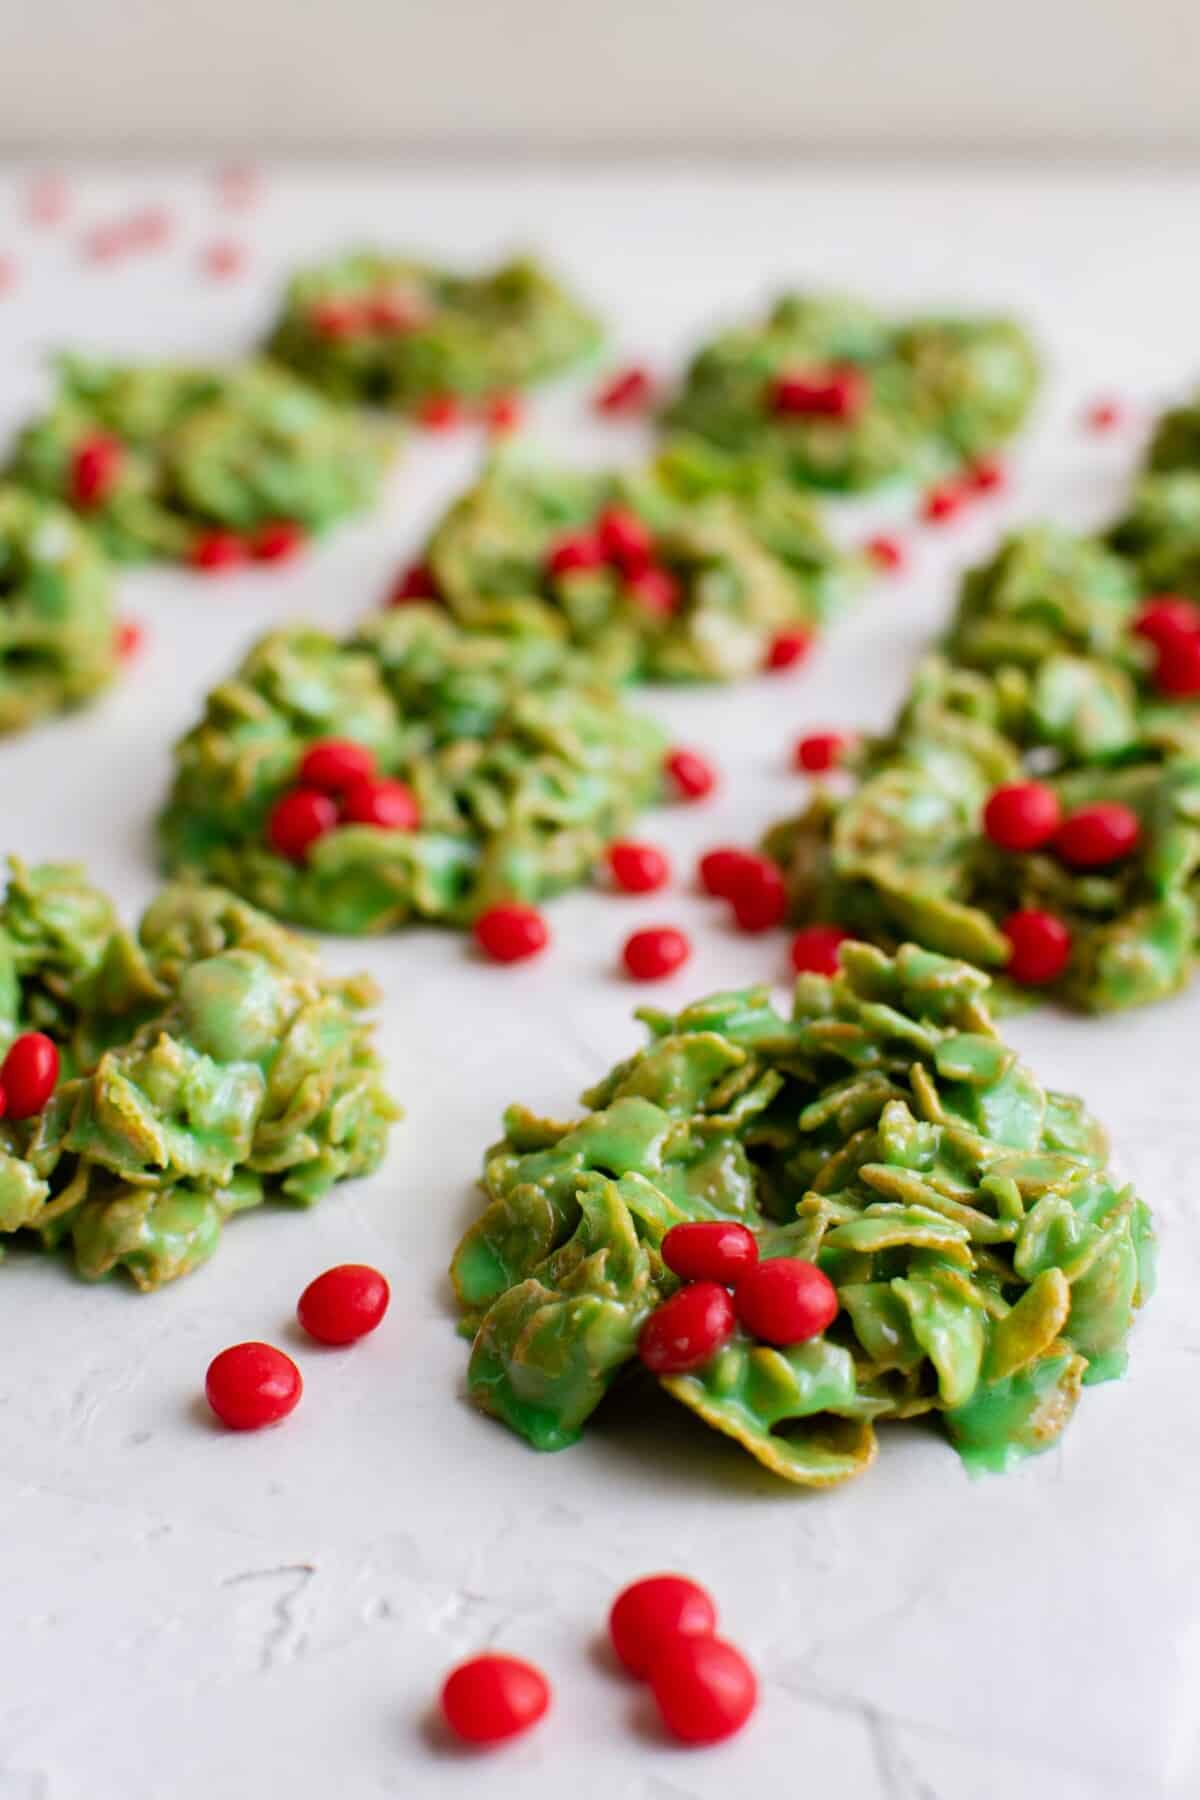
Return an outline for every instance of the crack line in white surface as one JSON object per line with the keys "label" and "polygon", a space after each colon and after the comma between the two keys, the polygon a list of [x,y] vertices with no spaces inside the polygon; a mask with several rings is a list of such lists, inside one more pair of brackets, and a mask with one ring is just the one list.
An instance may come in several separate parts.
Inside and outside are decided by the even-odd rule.
{"label": "crack line in white surface", "polygon": [[226,1588],[262,1581],[287,1580],[287,1585],[271,1604],[272,1620],[262,1637],[259,1649],[259,1669],[264,1672],[279,1663],[288,1663],[302,1655],[307,1641],[307,1632],[301,1628],[296,1615],[297,1603],[316,1572],[316,1565],[309,1563],[290,1563],[271,1568],[245,1571],[228,1578],[220,1584]]}

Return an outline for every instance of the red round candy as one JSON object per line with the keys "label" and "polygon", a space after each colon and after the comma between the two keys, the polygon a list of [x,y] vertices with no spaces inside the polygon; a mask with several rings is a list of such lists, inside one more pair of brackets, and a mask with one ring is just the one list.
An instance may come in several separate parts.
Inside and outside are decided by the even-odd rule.
{"label": "red round candy", "polygon": [[731,1336],[735,1321],[733,1303],[724,1285],[709,1281],[698,1281],[684,1286],[649,1315],[640,1330],[637,1352],[644,1365],[656,1374],[684,1373],[706,1364]]}
{"label": "red round candy", "polygon": [[662,1240],[661,1253],[666,1266],[686,1281],[715,1281],[727,1286],[735,1284],[758,1260],[757,1240],[748,1228],[735,1222],[719,1221],[683,1222],[670,1228]]}
{"label": "red round candy", "polygon": [[642,893],[660,890],[670,881],[671,868],[666,854],[655,846],[629,840],[621,840],[610,845],[607,852],[607,860],[615,885],[625,892]]}
{"label": "red round candy", "polygon": [[779,415],[822,417],[845,421],[852,420],[860,414],[868,398],[868,386],[864,373],[852,367],[781,375],[772,384],[769,397],[772,410]]}
{"label": "red round candy", "polygon": [[411,297],[400,294],[381,293],[370,299],[364,307],[365,320],[374,330],[395,335],[403,334],[418,329],[425,322],[427,315],[422,305]]}
{"label": "red round candy", "polygon": [[768,671],[777,672],[796,666],[805,660],[812,644],[812,634],[802,630],[778,633],[769,644],[765,659],[765,666]]}
{"label": "red round candy", "polygon": [[1200,634],[1200,607],[1186,597],[1171,595],[1159,595],[1145,601],[1135,616],[1132,626],[1133,631],[1155,645],[1160,645],[1176,637]]}
{"label": "red round candy", "polygon": [[1141,826],[1137,814],[1118,802],[1101,802],[1078,810],[1064,820],[1057,833],[1054,847],[1061,859],[1075,869],[1103,868],[1131,854],[1141,839]]}
{"label": "red round candy", "polygon": [[124,452],[120,441],[108,434],[94,432],[77,443],[72,453],[70,468],[70,497],[76,505],[85,509],[101,504],[112,491],[118,479]]}
{"label": "red round candy", "polygon": [[487,1653],[474,1657],[456,1667],[445,1680],[441,1694],[441,1710],[448,1728],[465,1743],[480,1746],[498,1744],[520,1735],[540,1720],[549,1708],[551,1691],[547,1680],[537,1668],[521,1659],[498,1653]]}
{"label": "red round candy", "polygon": [[1003,463],[997,457],[984,457],[973,463],[968,469],[966,479],[969,486],[973,491],[980,493],[993,493],[1001,490],[1007,485],[1007,472]]}
{"label": "red round candy", "polygon": [[1061,820],[1060,804],[1055,791],[1041,782],[1029,781],[1005,784],[993,790],[984,807],[983,825],[986,836],[1001,849],[1014,852],[1028,852],[1047,844],[1055,835]]}
{"label": "red round candy", "polygon": [[1085,414],[1085,423],[1090,430],[1101,433],[1111,430],[1124,421],[1124,408],[1121,403],[1113,399],[1101,399],[1091,404]]}
{"label": "red round candy", "polygon": [[59,1075],[59,1054],[54,1041],[42,1032],[33,1031],[20,1034],[11,1044],[0,1067],[0,1088],[5,1096],[7,1116],[15,1120],[30,1118],[41,1112],[53,1094]]}
{"label": "red round candy", "polygon": [[1192,698],[1200,694],[1200,633],[1174,635],[1158,641],[1154,681],[1160,692],[1171,698]]}
{"label": "red round candy", "polygon": [[685,934],[673,927],[652,927],[633,933],[626,941],[622,954],[624,965],[629,975],[636,980],[647,981],[662,979],[674,973],[687,962],[691,954],[691,944]]}
{"label": "red round candy", "polygon": [[278,1422],[292,1411],[302,1395],[303,1383],[298,1367],[284,1352],[264,1343],[251,1341],[227,1348],[212,1361],[206,1373],[205,1390],[209,1405],[224,1425],[233,1430],[254,1430]]}
{"label": "red round candy", "polygon": [[796,974],[813,973],[829,977],[836,975],[840,966],[840,948],[843,943],[850,940],[852,934],[836,926],[825,924],[814,924],[800,929],[793,936],[789,953],[792,966]]}
{"label": "red round candy", "polygon": [[1011,945],[1005,973],[1022,985],[1038,986],[1054,981],[1068,965],[1072,945],[1071,934],[1066,924],[1056,916],[1037,909],[1027,909],[1011,913],[999,927]]}
{"label": "red round candy", "polygon": [[592,532],[581,531],[559,538],[551,547],[546,558],[546,569],[552,577],[560,577],[582,571],[589,571],[601,567],[606,559],[599,538]]}
{"label": "red round candy", "polygon": [[787,907],[786,885],[779,866],[765,856],[747,857],[731,897],[734,918],[739,929],[748,933],[764,932],[780,924],[786,915]]}
{"label": "red round candy", "polygon": [[593,403],[597,411],[609,415],[636,414],[646,409],[653,395],[653,383],[649,374],[643,367],[631,366],[610,377],[596,393]]}
{"label": "red round candy", "polygon": [[650,1686],[663,1721],[670,1733],[684,1743],[699,1745],[717,1743],[734,1735],[746,1724],[757,1704],[757,1679],[748,1662],[732,1644],[712,1636],[677,1636],[659,1652],[649,1672]]}
{"label": "red round candy", "polygon": [[625,592],[630,601],[645,612],[662,617],[672,616],[679,608],[682,598],[682,587],[678,578],[668,569],[655,565],[650,565],[634,572],[626,578]]}
{"label": "red round candy", "polygon": [[493,906],[480,915],[474,926],[474,936],[479,946],[492,961],[511,963],[527,959],[541,952],[549,942],[549,929],[541,913],[534,907],[519,902]]}
{"label": "red round candy", "polygon": [[460,400],[452,394],[430,396],[421,404],[418,415],[420,423],[425,429],[436,432],[443,432],[456,428],[463,422],[464,412]]}
{"label": "red round candy", "polygon": [[337,805],[329,795],[311,788],[294,788],[283,794],[272,809],[267,821],[267,839],[271,848],[288,860],[303,861],[311,845],[335,827],[338,821]]}
{"label": "red round candy", "polygon": [[704,854],[698,864],[699,880],[705,892],[714,897],[731,899],[744,878],[752,879],[759,860],[755,854],[735,846],[720,846]]}
{"label": "red round candy", "polygon": [[238,566],[246,560],[246,545],[234,532],[222,530],[213,530],[202,534],[191,544],[190,559],[192,566],[205,572],[216,573]]}
{"label": "red round candy", "polygon": [[873,562],[882,570],[890,572],[899,572],[905,566],[906,554],[901,540],[889,534],[878,534],[867,540],[866,551]]}
{"label": "red round candy", "polygon": [[717,1621],[716,1609],[706,1590],[688,1578],[674,1574],[661,1574],[637,1580],[619,1593],[609,1612],[609,1631],[613,1648],[622,1665],[637,1679],[645,1679],[660,1653],[679,1637],[709,1637],[715,1632]]}
{"label": "red round candy", "polygon": [[239,244],[223,239],[206,246],[201,252],[200,261],[205,272],[215,279],[227,279],[239,273],[246,263],[247,257],[245,249]]}
{"label": "red round candy", "polygon": [[836,767],[841,760],[851,740],[844,734],[834,731],[822,731],[808,734],[797,740],[794,749],[794,762],[797,769],[809,773],[825,773]]}
{"label": "red round candy", "polygon": [[408,832],[420,828],[420,812],[416,799],[410,787],[404,782],[389,778],[370,778],[353,781],[343,792],[341,804],[341,819],[347,823],[375,826],[383,829]]}
{"label": "red round candy", "polygon": [[340,793],[353,783],[374,774],[376,763],[374,752],[364,745],[346,739],[323,739],[311,745],[302,758],[298,771],[298,780],[304,785],[334,794]]}
{"label": "red round candy", "polygon": [[653,534],[638,514],[628,507],[613,506],[602,512],[596,523],[596,533],[606,560],[630,575],[635,575],[649,566],[653,554]]}
{"label": "red round candy", "polygon": [[835,1318],[839,1308],[837,1292],[825,1274],[814,1264],[799,1258],[781,1257],[758,1262],[738,1283],[733,1297],[738,1322],[754,1337],[780,1348],[803,1343],[822,1333]]}
{"label": "red round candy", "polygon": [[502,436],[517,430],[523,421],[523,404],[519,394],[501,393],[492,396],[486,401],[483,411],[484,421],[490,433]]}
{"label": "red round candy", "polygon": [[296,521],[281,519],[265,523],[255,532],[250,545],[251,554],[256,560],[273,562],[286,560],[296,554],[303,547],[306,535],[303,527]]}
{"label": "red round candy", "polygon": [[144,641],[144,629],[140,623],[131,619],[125,619],[118,624],[116,635],[116,649],[120,660],[130,660],[139,653]]}
{"label": "red round candy", "polygon": [[681,800],[692,801],[704,798],[717,787],[717,774],[712,765],[698,752],[682,747],[669,752],[664,759],[664,772]]}
{"label": "red round candy", "polygon": [[439,597],[435,579],[428,565],[418,562],[405,569],[396,580],[390,592],[387,603],[390,608],[418,601],[435,600]]}
{"label": "red round candy", "polygon": [[304,1289],[297,1306],[297,1316],[302,1327],[314,1339],[329,1345],[348,1344],[373,1331],[380,1323],[388,1307],[390,1295],[388,1282],[380,1272],[367,1265],[346,1264],[332,1267],[317,1277]]}
{"label": "red round candy", "polygon": [[318,335],[330,341],[344,340],[357,334],[366,322],[366,312],[361,304],[348,300],[329,299],[315,304],[309,311],[309,322]]}
{"label": "red round candy", "polygon": [[946,481],[931,488],[924,496],[921,507],[921,516],[928,523],[934,524],[945,523],[956,517],[962,509],[966,499],[966,491],[960,481]]}

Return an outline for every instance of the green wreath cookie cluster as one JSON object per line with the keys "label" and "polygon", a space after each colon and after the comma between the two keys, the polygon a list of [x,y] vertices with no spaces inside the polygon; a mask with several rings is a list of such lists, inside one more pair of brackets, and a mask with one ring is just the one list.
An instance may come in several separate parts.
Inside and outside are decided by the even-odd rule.
{"label": "green wreath cookie cluster", "polygon": [[136,935],[122,928],[111,902],[71,866],[26,867],[14,859],[0,914],[0,1051],[27,1029],[48,1033],[60,1050],[61,1080],[41,1114],[24,1121],[0,1119],[0,1234],[31,1233],[48,1249],[67,1247],[81,1276],[93,1280],[121,1267],[146,1291],[190,1271],[213,1253],[226,1219],[270,1199],[307,1207],[324,1197],[335,1184],[378,1167],[396,1110],[383,1091],[368,1013],[378,994],[366,976],[335,979],[324,974],[314,952],[293,935],[222,889],[180,883],[169,887],[146,909]]}
{"label": "green wreath cookie cluster", "polygon": [[103,554],[66,509],[15,487],[0,487],[0,733],[21,729],[40,717],[82,704],[109,683],[117,670],[117,629],[110,572]]}
{"label": "green wreath cookie cluster", "polygon": [[[496,458],[480,481],[451,507],[428,542],[424,560],[439,596],[462,626],[520,636],[546,635],[575,644],[606,677],[675,680],[730,679],[759,671],[774,637],[790,629],[816,627],[841,610],[864,576],[861,563],[836,551],[809,501],[774,482],[740,494],[719,491],[700,457],[666,459],[648,470],[602,473],[536,464],[510,453]],[[592,566],[555,569],[554,550],[566,541],[579,542],[613,511],[645,530],[654,568],[675,596],[665,608],[648,604],[638,589],[637,574],[612,558]]]}
{"label": "green wreath cookie cluster", "polygon": [[[724,331],[701,349],[691,362],[682,388],[665,415],[667,429],[702,439],[719,450],[797,485],[861,491],[896,478],[928,480],[991,453],[1020,427],[1033,400],[1039,373],[1028,335],[1014,321],[998,318],[922,318],[893,321],[851,297],[789,294],[779,299],[764,320]],[[808,379],[850,382],[838,405],[789,410],[781,383]]]}
{"label": "green wreath cookie cluster", "polygon": [[828,1486],[863,1471],[875,1457],[877,1423],[935,1412],[969,1467],[1002,1470],[1055,1442],[1085,1385],[1120,1375],[1133,1314],[1152,1289],[1152,1232],[1147,1208],[1107,1170],[1105,1136],[1077,1098],[1045,1090],[991,1026],[983,972],[908,944],[893,956],[852,943],[836,977],[801,976],[789,1017],[775,1011],[764,988],[711,996],[674,1015],[643,1010],[653,1041],[583,1096],[584,1117],[558,1123],[514,1106],[484,1166],[485,1210],[460,1243],[451,1270],[472,1343],[467,1384],[473,1401],[543,1450],[568,1446],[636,1353],[642,1324],[678,1284],[659,1254],[664,1232],[682,1220],[735,1219],[756,1233],[761,1254],[814,1260],[836,1286],[840,1312],[824,1334],[787,1350],[752,1341],[741,1329],[698,1371],[658,1378],[669,1393],[776,1473],[804,1486]]}
{"label": "green wreath cookie cluster", "polygon": [[412,411],[428,400],[452,396],[474,399],[525,386],[564,370],[597,348],[600,327],[563,287],[531,260],[514,260],[482,275],[465,275],[406,258],[362,250],[296,273],[287,288],[282,314],[268,342],[269,352],[335,398]]}
{"label": "green wreath cookie cluster", "polygon": [[[216,528],[243,534],[282,519],[316,533],[373,503],[394,442],[377,423],[333,404],[284,369],[256,361],[220,368],[168,364],[125,366],[64,355],[57,360],[58,393],[48,412],[25,427],[17,440],[11,466],[13,479],[42,493],[76,505],[109,553],[120,560],[189,559],[201,538]],[[86,495],[77,492],[77,455],[98,440],[106,446],[108,467],[101,488]]]}
{"label": "green wreath cookie cluster", "polygon": [[[657,727],[627,710],[556,644],[544,637],[504,639],[460,632],[438,609],[412,606],[377,615],[344,642],[305,625],[280,629],[256,644],[234,675],[211,692],[203,718],[176,746],[177,777],[161,825],[167,863],[174,871],[220,881],[277,916],[337,932],[383,932],[417,918],[463,925],[498,900],[537,900],[583,881],[608,843],[658,791],[664,742]],[[344,823],[320,839],[301,863],[279,856],[267,843],[267,818],[312,743],[329,738],[349,739],[373,751],[380,774],[408,782],[416,801],[420,824],[412,831]]]}

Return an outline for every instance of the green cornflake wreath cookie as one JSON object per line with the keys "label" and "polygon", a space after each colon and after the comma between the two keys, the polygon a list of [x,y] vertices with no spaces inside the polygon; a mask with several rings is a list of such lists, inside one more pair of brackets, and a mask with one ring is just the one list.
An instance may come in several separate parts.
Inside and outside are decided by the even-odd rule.
{"label": "green cornflake wreath cookie", "polygon": [[19,730],[42,716],[82,704],[112,679],[118,664],[117,631],[110,572],[102,553],[66,509],[14,487],[0,487],[0,732]]}
{"label": "green cornflake wreath cookie", "polygon": [[580,646],[602,672],[613,678],[728,679],[758,671],[776,637],[789,629],[815,627],[840,609],[866,574],[859,560],[836,553],[809,501],[777,484],[738,495],[704,490],[706,470],[694,460],[626,474],[589,472],[531,463],[511,453],[496,458],[480,481],[454,504],[434,532],[423,559],[438,593],[460,624],[520,636],[545,635]]}
{"label": "green cornflake wreath cookie", "polygon": [[1194,469],[1144,476],[1135,488],[1130,508],[1109,533],[1110,544],[1135,564],[1146,592],[1179,594],[1200,601],[1200,459]]}
{"label": "green cornflake wreath cookie", "polygon": [[323,1198],[336,1183],[378,1167],[396,1110],[383,1090],[367,1012],[378,994],[366,976],[337,979],[325,975],[314,952],[290,933],[223,890],[180,883],[166,888],[144,913],[136,936],[121,926],[110,901],[74,867],[45,865],[29,869],[14,859],[0,914],[0,1050],[26,1029],[48,1033],[60,1050],[61,1080],[41,1114],[26,1120],[0,1119],[0,1233],[35,1232],[46,1248],[69,1247],[79,1274],[94,1280],[122,1266],[143,1291],[155,1288],[207,1260],[228,1217],[272,1199],[306,1207]]}
{"label": "green cornflake wreath cookie", "polygon": [[482,275],[464,275],[398,256],[363,250],[297,273],[289,283],[282,313],[269,341],[269,351],[335,397],[412,411],[428,400],[450,396],[474,399],[527,385],[565,370],[597,347],[601,334],[596,321],[556,281],[531,260],[515,260]]}
{"label": "green cornflake wreath cookie", "polygon": [[253,533],[281,521],[316,533],[373,503],[394,442],[380,426],[351,410],[337,407],[290,373],[262,361],[221,368],[178,365],[121,366],[64,355],[57,360],[58,395],[50,410],[20,433],[10,468],[14,480],[74,505],[113,556],[130,561],[154,557],[203,560],[205,540],[215,531],[247,535],[254,550]]}
{"label": "green cornflake wreath cookie", "polygon": [[764,321],[726,330],[701,349],[689,366],[682,389],[665,416],[668,429],[697,436],[736,458],[746,458],[795,485],[854,490],[868,489],[898,477],[922,482],[992,451],[1016,431],[1030,408],[1037,385],[1037,364],[1030,341],[1020,325],[1006,319],[936,318],[891,321],[853,298],[791,294],[778,300]]}
{"label": "green cornflake wreath cookie", "polygon": [[543,1450],[571,1445],[623,1367],[635,1362],[642,1325],[678,1285],[659,1254],[664,1232],[680,1221],[730,1219],[752,1229],[762,1255],[815,1261],[835,1287],[840,1310],[825,1333],[783,1350],[751,1339],[741,1326],[702,1368],[660,1378],[668,1392],[779,1475],[804,1486],[829,1486],[864,1470],[876,1454],[876,1422],[936,1412],[968,1467],[1001,1471],[1053,1443],[1071,1416],[1081,1386],[1120,1375],[1133,1314],[1152,1289],[1152,1236],[1148,1209],[1107,1170],[1105,1136],[1077,1098],[1045,1090],[992,1029],[983,972],[907,944],[892,957],[857,943],[844,947],[839,975],[800,977],[790,1018],[773,1010],[765,988],[715,995],[672,1015],[642,1010],[653,1041],[583,1096],[584,1117],[564,1124],[512,1107],[484,1169],[485,1210],[457,1248],[452,1273],[472,1343],[468,1380],[472,1400]]}
{"label": "green cornflake wreath cookie", "polygon": [[[218,880],[276,915],[336,932],[382,932],[416,919],[468,924],[484,908],[505,899],[533,900],[575,885],[587,877],[606,845],[658,791],[664,742],[656,725],[631,713],[549,638],[498,638],[461,632],[437,609],[412,605],[377,616],[344,642],[305,625],[278,630],[256,644],[234,675],[210,694],[204,717],[176,746],[176,780],[160,826],[168,865],[175,871]],[[305,750],[327,740],[347,740],[371,753],[379,777],[408,796],[406,829],[334,821],[301,858],[291,859],[270,846],[269,835],[280,799],[294,789]]]}

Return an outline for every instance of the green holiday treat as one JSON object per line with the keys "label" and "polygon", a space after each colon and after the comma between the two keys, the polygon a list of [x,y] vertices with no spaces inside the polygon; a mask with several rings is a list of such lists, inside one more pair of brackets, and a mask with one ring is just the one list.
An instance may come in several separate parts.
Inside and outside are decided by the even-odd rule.
{"label": "green holiday treat", "polygon": [[136,935],[122,928],[111,904],[75,867],[26,867],[14,859],[0,914],[0,1053],[27,1030],[48,1034],[59,1048],[60,1074],[54,1093],[34,1117],[0,1119],[0,1233],[33,1232],[46,1248],[68,1247],[80,1274],[94,1280],[120,1266],[146,1291],[188,1272],[212,1254],[226,1218],[271,1199],[306,1207],[324,1197],[335,1184],[378,1167],[395,1109],[383,1090],[367,1012],[378,996],[367,977],[327,977],[314,952],[298,938],[222,889],[180,883],[166,888],[144,913]]}
{"label": "green holiday treat", "polygon": [[117,668],[117,632],[111,576],[103,555],[66,509],[15,487],[0,487],[0,732],[19,730],[42,716],[83,703],[112,679]]}
{"label": "green holiday treat", "polygon": [[205,541],[217,530],[247,536],[252,551],[257,530],[283,522],[315,533],[372,504],[393,442],[377,424],[330,402],[291,373],[262,361],[221,368],[169,364],[124,366],[64,356],[57,360],[58,395],[48,412],[24,428],[17,441],[10,471],[16,481],[72,504],[117,559],[203,559]]}
{"label": "green holiday treat", "polygon": [[462,625],[518,636],[545,635],[580,646],[600,670],[613,678],[728,679],[760,670],[776,636],[788,630],[813,628],[840,609],[863,576],[859,562],[834,550],[808,500],[777,484],[747,493],[700,492],[702,475],[682,465],[618,474],[545,466],[508,454],[496,458],[480,482],[454,504],[434,532],[424,558],[439,594]]}
{"label": "green holiday treat", "polygon": [[1003,1470],[1055,1442],[1085,1385],[1121,1374],[1132,1315],[1151,1290],[1153,1238],[1147,1208],[1107,1170],[1105,1136],[1078,1099],[1046,1090],[996,1035],[986,1006],[987,975],[909,944],[892,956],[854,943],[835,977],[801,976],[789,1017],[774,1011],[765,988],[715,995],[673,1016],[643,1010],[653,1041],[583,1096],[584,1116],[561,1123],[513,1107],[484,1167],[485,1209],[459,1245],[452,1272],[472,1343],[467,1384],[473,1401],[543,1450],[571,1445],[618,1375],[636,1360],[644,1326],[680,1286],[662,1259],[663,1235],[679,1222],[731,1220],[750,1228],[761,1256],[816,1263],[837,1293],[833,1323],[794,1342],[762,1343],[741,1322],[688,1368],[658,1377],[669,1393],[776,1473],[803,1486],[828,1486],[864,1470],[874,1458],[876,1423],[935,1412],[969,1468]]}
{"label": "green holiday treat", "polygon": [[1134,563],[1146,594],[1178,594],[1200,601],[1200,461],[1194,469],[1145,476],[1135,487],[1130,508],[1110,531],[1110,544]]}
{"label": "green holiday treat", "polygon": [[1181,471],[1200,472],[1200,395],[1192,403],[1170,409],[1161,416],[1154,431],[1146,458],[1147,470],[1151,473],[1169,473]]}
{"label": "green holiday treat", "polygon": [[[589,874],[605,847],[657,793],[664,742],[656,726],[629,712],[552,640],[544,636],[495,637],[462,632],[435,607],[409,606],[378,615],[344,642],[308,626],[292,626],[269,634],[209,697],[203,718],[176,747],[176,780],[161,826],[170,868],[220,881],[276,915],[337,932],[381,932],[418,919],[464,924],[501,899],[531,901],[577,884]],[[367,761],[367,774],[336,801],[317,794],[317,830],[296,839],[288,829],[297,790],[312,794],[300,767],[312,746],[332,739]]]}
{"label": "green holiday treat", "polygon": [[724,331],[698,352],[687,370],[684,386],[665,416],[669,429],[700,437],[735,459],[746,459],[796,485],[859,490],[897,478],[924,481],[993,451],[1022,425],[1038,386],[1036,356],[1022,327],[1006,319],[941,318],[890,320],[853,298],[791,294],[779,299],[764,320]]}
{"label": "green holiday treat", "polygon": [[452,396],[474,399],[521,387],[559,373],[590,353],[601,341],[598,324],[564,288],[532,260],[515,260],[480,275],[465,275],[395,255],[360,250],[298,273],[290,281],[281,315],[269,340],[269,350],[334,397],[413,411],[429,400]]}

